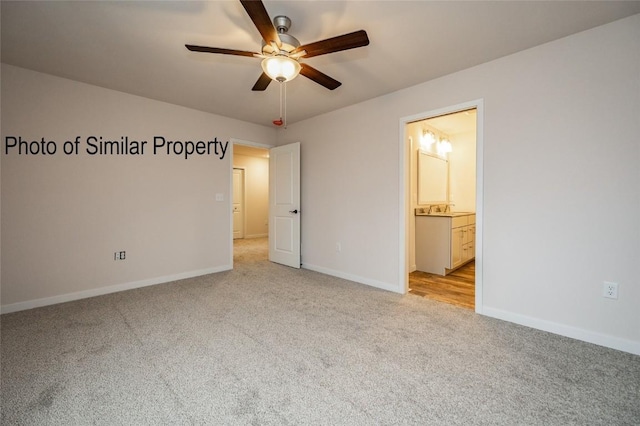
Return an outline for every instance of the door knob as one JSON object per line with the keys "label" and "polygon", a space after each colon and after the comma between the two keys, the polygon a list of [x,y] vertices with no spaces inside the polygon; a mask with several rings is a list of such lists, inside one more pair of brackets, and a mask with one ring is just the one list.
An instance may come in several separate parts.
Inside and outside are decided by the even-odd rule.
{"label": "door knob", "polygon": [[297,214],[298,212],[298,210],[296,209],[288,212],[291,212],[289,213]]}

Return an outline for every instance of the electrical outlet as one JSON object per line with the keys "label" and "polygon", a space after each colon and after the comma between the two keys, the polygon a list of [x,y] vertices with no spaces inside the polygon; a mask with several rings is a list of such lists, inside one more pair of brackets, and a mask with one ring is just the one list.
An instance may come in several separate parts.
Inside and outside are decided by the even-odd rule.
{"label": "electrical outlet", "polygon": [[336,252],[341,252],[341,243],[339,242],[337,243],[336,244]]}
{"label": "electrical outlet", "polygon": [[120,251],[114,253],[114,260],[125,260],[126,258],[126,251]]}
{"label": "electrical outlet", "polygon": [[603,297],[607,298],[616,299],[618,298],[618,285],[617,283],[609,282],[604,282],[603,285]]}

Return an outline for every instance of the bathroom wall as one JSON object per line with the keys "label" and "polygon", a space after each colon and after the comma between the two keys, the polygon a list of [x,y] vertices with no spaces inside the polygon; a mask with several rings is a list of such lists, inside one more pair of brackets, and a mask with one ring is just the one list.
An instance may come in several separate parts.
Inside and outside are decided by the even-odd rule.
{"label": "bathroom wall", "polygon": [[469,212],[476,212],[476,130],[475,128],[465,132],[450,134],[450,140],[452,144],[452,151],[449,155],[450,163],[450,202],[454,205],[451,207],[452,211]]}

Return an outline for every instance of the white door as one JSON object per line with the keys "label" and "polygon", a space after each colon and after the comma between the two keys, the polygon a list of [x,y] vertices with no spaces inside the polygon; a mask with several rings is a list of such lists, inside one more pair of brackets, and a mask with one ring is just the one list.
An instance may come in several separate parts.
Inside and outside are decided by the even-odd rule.
{"label": "white door", "polygon": [[278,147],[270,149],[269,167],[269,260],[278,263],[299,269],[301,264],[300,249],[300,142]]}
{"label": "white door", "polygon": [[244,238],[244,170],[234,168],[233,171],[233,238],[235,239]]}

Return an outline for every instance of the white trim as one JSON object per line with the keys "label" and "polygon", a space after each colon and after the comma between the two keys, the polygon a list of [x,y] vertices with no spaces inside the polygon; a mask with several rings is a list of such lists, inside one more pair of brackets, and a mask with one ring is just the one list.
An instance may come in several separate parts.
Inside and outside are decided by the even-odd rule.
{"label": "white trim", "polygon": [[[238,170],[242,170],[242,216],[243,226],[241,239],[246,238],[247,220],[246,215],[246,207],[247,203],[246,194],[246,188],[247,170],[245,166],[236,166],[234,165],[232,169],[232,181],[233,179],[233,171],[237,169]],[[232,239],[235,239],[233,233],[233,229],[234,221],[233,217],[234,213],[233,206],[234,202],[233,197],[233,181],[232,183],[232,192],[230,196],[231,200],[232,218]]]}
{"label": "white trim", "polygon": [[398,250],[399,256],[399,260],[398,267],[399,271],[398,286],[402,289],[401,294],[406,294],[408,290],[409,258],[408,253],[409,229],[408,224],[410,220],[409,216],[410,206],[409,202],[410,198],[409,194],[410,182],[410,162],[409,149],[406,134],[406,127],[410,120],[407,118],[400,118],[399,125],[400,142],[399,146],[400,150],[399,187],[399,210],[400,214],[399,227],[399,246]]}
{"label": "white trim", "polygon": [[402,288],[398,286],[391,284],[363,277],[357,275],[349,274],[339,271],[319,266],[306,263],[301,264],[302,268],[328,275],[362,284],[392,292],[403,294]]}
{"label": "white trim", "polygon": [[476,247],[475,258],[475,313],[482,314],[484,309],[483,292],[484,285],[483,276],[483,257],[484,223],[484,160],[484,103],[482,98],[476,101],[476,225],[476,239],[474,243]]}
{"label": "white trim", "polygon": [[407,145],[406,125],[412,122],[436,117],[476,108],[476,240],[476,255],[475,298],[475,313],[483,313],[483,232],[483,160],[484,106],[483,98],[471,101],[401,118],[399,123],[400,147],[400,169],[399,208],[400,212],[399,247],[398,251],[400,255],[399,264],[399,285],[403,287],[403,295],[408,291],[408,276],[409,272],[407,239],[409,231],[408,227],[411,211],[408,201],[410,197],[408,196],[410,175],[409,152]]}
{"label": "white trim", "polygon": [[640,342],[633,341],[613,336],[603,334],[575,327],[510,312],[485,306],[483,310],[483,315],[544,331],[590,343],[638,355],[640,355]]}
{"label": "white trim", "polygon": [[229,207],[231,211],[229,218],[229,257],[228,261],[232,270],[234,267],[234,249],[233,226],[233,214],[232,210],[233,200],[232,201],[233,194],[233,190],[234,150],[234,143],[232,138],[228,175],[229,175],[229,187],[228,198],[230,199],[229,203]]}
{"label": "white trim", "polygon": [[70,293],[5,305],[0,306],[0,313],[4,314],[14,312],[51,305],[62,303],[124,291],[159,284],[225,271],[232,269],[231,265],[225,265],[217,267],[209,268],[170,275],[126,283],[117,284],[93,289]]}

